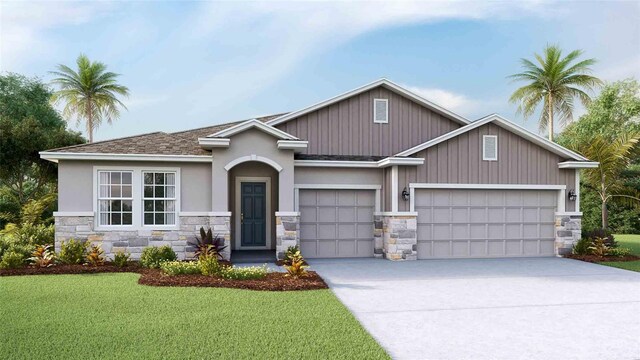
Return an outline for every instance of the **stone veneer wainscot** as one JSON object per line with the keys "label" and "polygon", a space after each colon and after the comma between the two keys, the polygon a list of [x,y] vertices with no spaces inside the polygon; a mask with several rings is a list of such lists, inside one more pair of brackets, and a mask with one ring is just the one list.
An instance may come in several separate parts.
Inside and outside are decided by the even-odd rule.
{"label": "stone veneer wainscot", "polygon": [[[121,251],[130,253],[133,260],[139,259],[143,249],[149,246],[161,246],[170,245],[180,260],[194,258],[194,247],[190,245],[200,233],[200,227],[207,228],[211,227],[214,234],[224,238],[225,246],[230,244],[230,216],[180,216],[180,225],[179,230],[132,230],[100,231],[94,230],[94,216],[55,216],[55,251],[60,251],[61,243],[70,239],[85,240],[101,246],[107,257],[112,258],[114,253]],[[227,261],[230,257],[230,248],[227,246],[222,254]]]}
{"label": "stone veneer wainscot", "polygon": [[[409,213],[400,215],[385,215],[381,216],[382,220],[382,250],[384,258],[395,261],[404,260],[417,260],[417,215]],[[378,245],[376,243],[375,232],[378,229],[374,229],[374,254]],[[376,221],[376,226],[380,222]]]}
{"label": "stone veneer wainscot", "polygon": [[581,237],[581,214],[556,214],[555,219],[555,243],[557,255],[565,255],[571,253],[574,245]]}
{"label": "stone veneer wainscot", "polygon": [[292,246],[300,246],[300,215],[296,212],[276,212],[276,253],[277,259],[282,260],[287,249]]}

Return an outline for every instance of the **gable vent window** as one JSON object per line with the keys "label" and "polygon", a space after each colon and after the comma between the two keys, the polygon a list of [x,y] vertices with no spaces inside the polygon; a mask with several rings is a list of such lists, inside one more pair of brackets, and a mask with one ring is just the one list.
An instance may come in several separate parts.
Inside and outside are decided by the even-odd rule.
{"label": "gable vent window", "polygon": [[496,135],[483,135],[483,160],[488,161],[498,161],[498,140]]}
{"label": "gable vent window", "polygon": [[374,110],[373,108],[374,114],[374,123],[388,123],[388,99],[374,99]]}

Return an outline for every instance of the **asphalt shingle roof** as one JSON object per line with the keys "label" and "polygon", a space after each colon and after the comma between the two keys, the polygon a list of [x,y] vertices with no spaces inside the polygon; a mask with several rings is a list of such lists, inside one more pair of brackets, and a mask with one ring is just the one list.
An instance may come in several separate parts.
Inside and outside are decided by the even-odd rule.
{"label": "asphalt shingle roof", "polygon": [[[88,144],[83,144],[48,150],[52,152],[77,153],[97,153],[120,154],[143,154],[166,155],[210,155],[209,151],[202,149],[198,143],[198,138],[207,136],[247,120],[238,121],[172,133],[156,132],[115,139],[96,142]],[[275,114],[258,118],[259,121],[266,122],[284,114]]]}

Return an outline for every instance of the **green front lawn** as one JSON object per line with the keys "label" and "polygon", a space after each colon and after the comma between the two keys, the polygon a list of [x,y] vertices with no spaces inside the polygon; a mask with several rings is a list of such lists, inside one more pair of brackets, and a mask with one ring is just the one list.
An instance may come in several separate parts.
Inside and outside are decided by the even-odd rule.
{"label": "green front lawn", "polygon": [[[620,247],[630,248],[632,250],[632,254],[640,256],[640,235],[636,234],[619,234],[614,236]],[[632,271],[640,272],[640,260],[636,261],[620,262],[601,262],[600,264],[614,267]]]}
{"label": "green front lawn", "polygon": [[357,358],[368,359],[389,358],[385,352],[329,290],[286,292],[263,292],[233,289],[150,287],[137,284],[138,274],[61,275],[0,277],[0,359],[28,359],[37,358],[70,359],[103,358],[128,359],[173,358],[177,359],[224,358]]}

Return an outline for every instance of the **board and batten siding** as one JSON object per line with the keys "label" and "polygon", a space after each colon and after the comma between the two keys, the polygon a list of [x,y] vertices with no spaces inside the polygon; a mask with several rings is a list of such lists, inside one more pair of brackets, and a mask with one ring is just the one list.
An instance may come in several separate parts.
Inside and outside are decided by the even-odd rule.
{"label": "board and batten siding", "polygon": [[[575,188],[575,169],[559,169],[557,164],[565,159],[505,129],[494,124],[487,124],[417,153],[414,157],[425,158],[425,164],[416,167],[400,166],[398,173],[398,194],[411,183],[499,184],[543,184],[566,185],[568,190]],[[482,161],[482,135],[498,135],[498,161]],[[399,199],[399,211],[409,211],[409,202]],[[575,211],[575,202],[566,200],[566,211]]]}
{"label": "board and batten siding", "polygon": [[[278,125],[276,127],[301,139],[310,141],[304,154],[390,156],[460,127],[456,122],[383,87],[378,87]],[[389,99],[389,122],[385,124],[373,123],[373,102],[374,98]]]}

